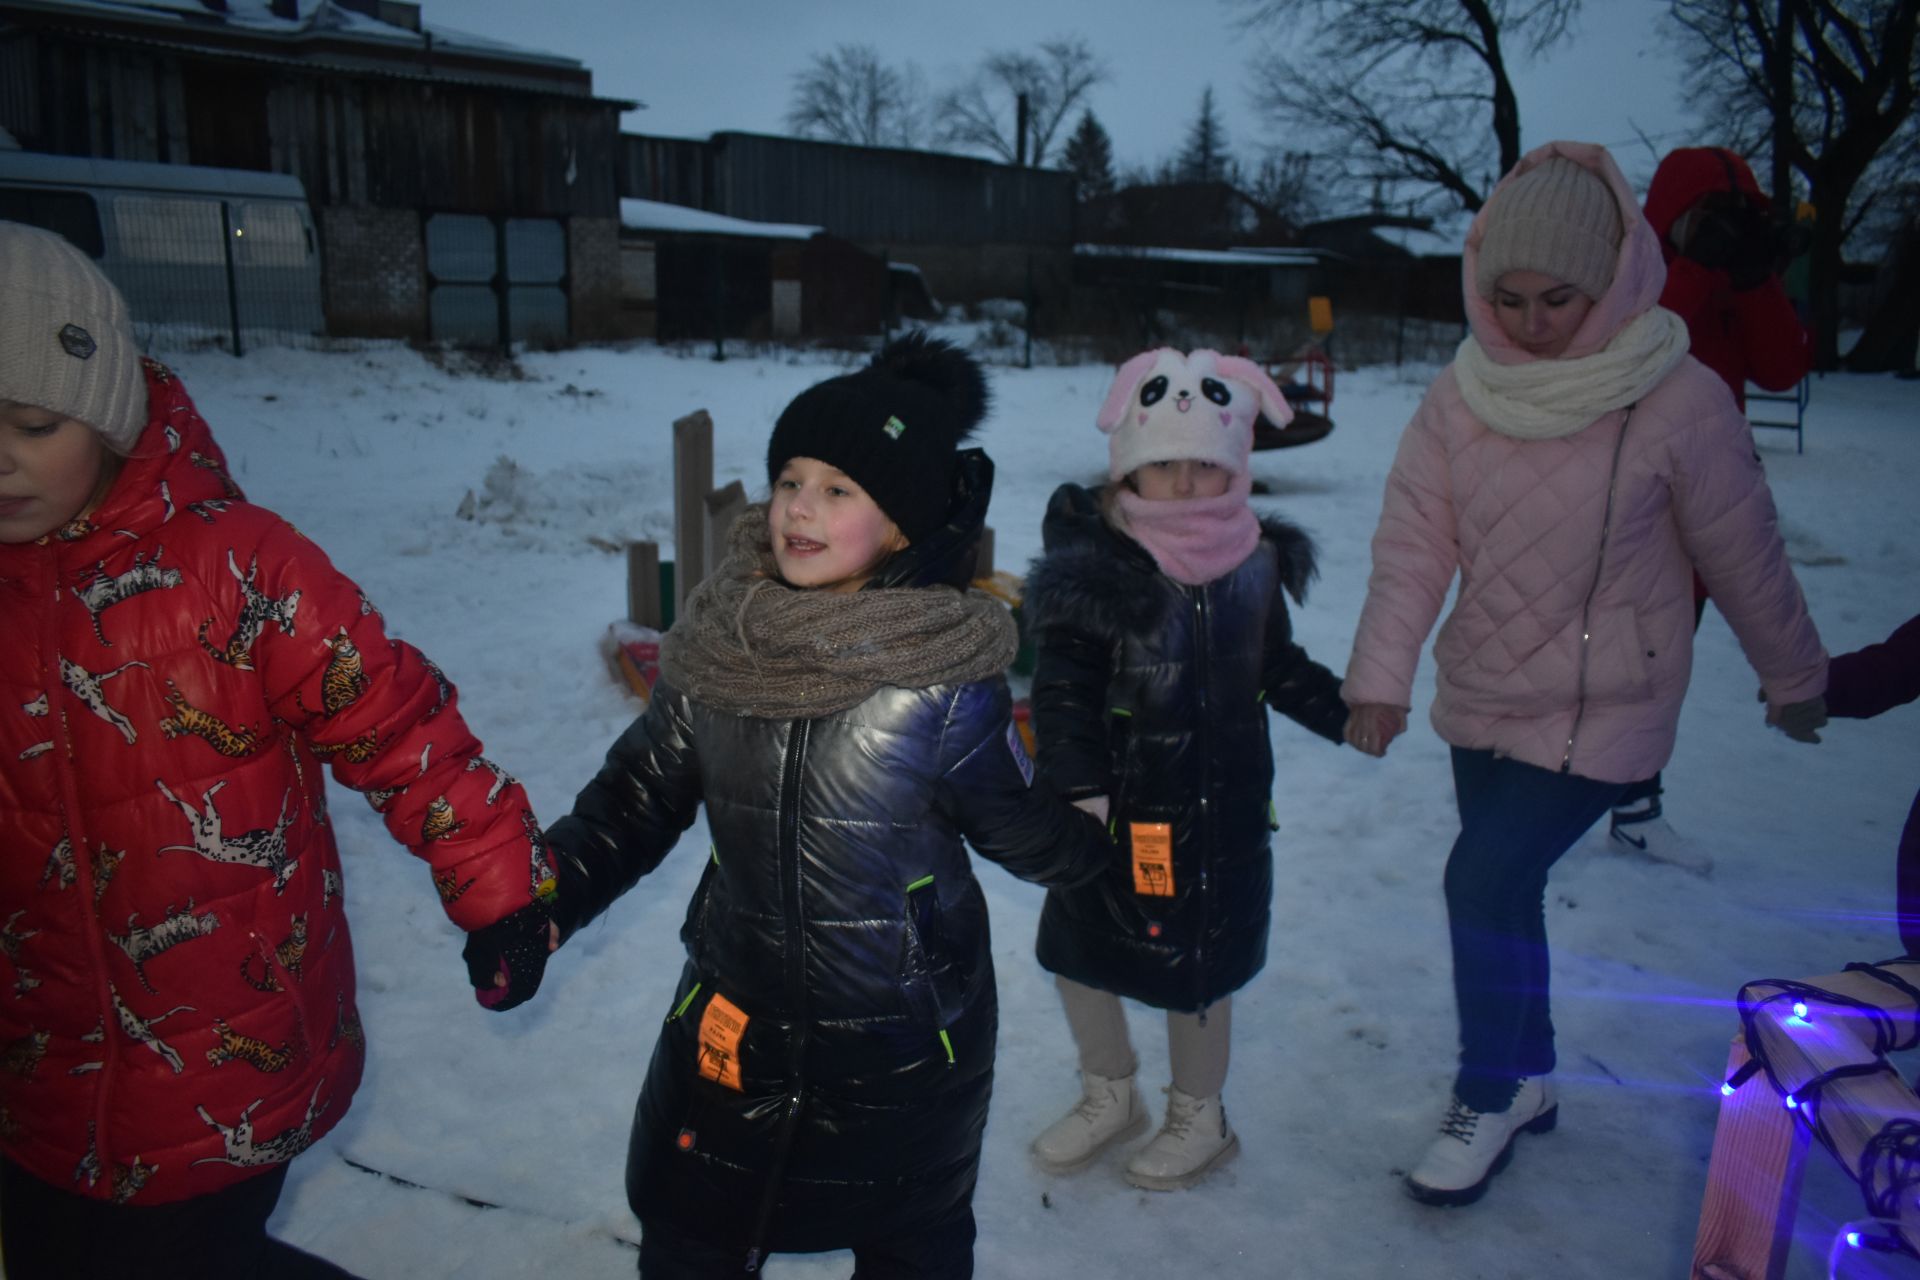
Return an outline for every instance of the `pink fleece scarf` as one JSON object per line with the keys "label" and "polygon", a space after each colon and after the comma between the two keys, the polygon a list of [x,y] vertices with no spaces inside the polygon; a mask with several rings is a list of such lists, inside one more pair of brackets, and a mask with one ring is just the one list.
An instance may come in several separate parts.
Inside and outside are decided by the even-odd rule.
{"label": "pink fleece scarf", "polygon": [[1252,481],[1249,472],[1237,472],[1227,492],[1215,498],[1148,500],[1123,485],[1115,496],[1123,530],[1148,550],[1163,573],[1184,585],[1198,586],[1220,578],[1239,566],[1252,552],[1260,539],[1260,522],[1247,503]]}

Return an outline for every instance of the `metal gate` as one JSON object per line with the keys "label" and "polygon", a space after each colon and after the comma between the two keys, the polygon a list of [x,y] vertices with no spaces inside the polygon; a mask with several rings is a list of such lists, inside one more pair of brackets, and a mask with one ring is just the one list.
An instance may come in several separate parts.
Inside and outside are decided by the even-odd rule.
{"label": "metal gate", "polygon": [[430,335],[434,340],[487,344],[563,342],[569,337],[567,249],[564,223],[551,219],[503,218],[461,214],[430,214],[425,221]]}

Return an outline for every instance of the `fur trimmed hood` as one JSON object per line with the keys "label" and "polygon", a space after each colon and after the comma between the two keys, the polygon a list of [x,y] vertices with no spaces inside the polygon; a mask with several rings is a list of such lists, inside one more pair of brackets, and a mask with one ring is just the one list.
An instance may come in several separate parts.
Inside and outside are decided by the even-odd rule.
{"label": "fur trimmed hood", "polygon": [[[1163,576],[1147,550],[1106,521],[1101,508],[1101,491],[1065,483],[1052,495],[1043,524],[1044,551],[1030,566],[1023,593],[1023,607],[1036,628],[1050,616],[1084,617],[1098,622],[1103,630],[1138,632],[1156,627],[1171,597],[1146,587]],[[1277,517],[1263,516],[1260,521],[1262,541],[1272,543],[1278,552],[1280,585],[1296,603],[1304,603],[1308,586],[1317,575],[1316,551],[1310,536],[1298,526]]]}

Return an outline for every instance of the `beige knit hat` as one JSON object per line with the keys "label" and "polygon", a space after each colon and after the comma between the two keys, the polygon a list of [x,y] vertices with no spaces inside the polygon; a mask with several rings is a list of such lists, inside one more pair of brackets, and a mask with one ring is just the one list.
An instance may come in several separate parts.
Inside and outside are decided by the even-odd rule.
{"label": "beige knit hat", "polygon": [[58,234],[14,222],[0,221],[0,399],[36,406],[88,424],[117,452],[130,452],[144,429],[147,411],[146,385],[124,298],[87,255]]}
{"label": "beige knit hat", "polygon": [[1476,263],[1475,286],[1481,297],[1491,298],[1500,275],[1512,270],[1533,270],[1574,285],[1590,298],[1599,299],[1612,281],[1624,229],[1618,201],[1604,180],[1580,164],[1557,155],[1500,184],[1490,199]]}

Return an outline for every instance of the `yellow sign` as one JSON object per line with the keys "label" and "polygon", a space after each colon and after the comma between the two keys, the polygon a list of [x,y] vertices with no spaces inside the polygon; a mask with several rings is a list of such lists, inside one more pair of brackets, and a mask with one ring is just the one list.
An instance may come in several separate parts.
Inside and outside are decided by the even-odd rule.
{"label": "yellow sign", "polygon": [[1331,332],[1334,328],[1330,298],[1326,296],[1311,296],[1309,300],[1309,315],[1311,331],[1317,335],[1324,335]]}

